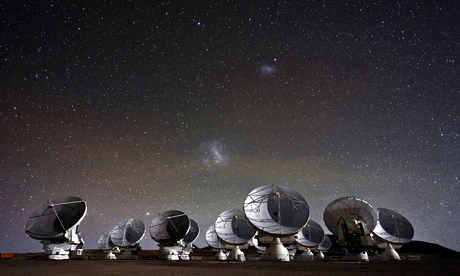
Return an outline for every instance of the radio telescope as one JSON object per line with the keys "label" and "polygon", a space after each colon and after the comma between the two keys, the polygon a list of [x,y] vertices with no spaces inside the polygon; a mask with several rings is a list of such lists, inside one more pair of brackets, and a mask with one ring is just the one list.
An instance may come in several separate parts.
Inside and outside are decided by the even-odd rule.
{"label": "radio telescope", "polygon": [[372,206],[363,199],[355,197],[343,197],[335,200],[328,205],[325,210],[323,215],[326,226],[332,233],[338,237],[338,241],[340,245],[346,247],[347,255],[344,257],[349,260],[369,261],[368,255],[366,250],[374,244],[370,235],[372,230],[375,228],[378,220],[377,214]]}
{"label": "radio telescope", "polygon": [[292,244],[294,241],[299,230],[307,224],[310,214],[308,205],[305,199],[296,191],[289,187],[272,185],[267,185],[256,188],[248,194],[244,203],[244,211],[250,222],[257,228],[258,232],[257,238],[260,244],[269,244],[261,259],[268,260],[290,261],[289,252],[283,244]]}
{"label": "radio telescope", "polygon": [[192,252],[193,248],[193,242],[198,238],[200,231],[199,227],[196,221],[192,219],[190,219],[190,226],[189,230],[183,239],[183,246],[181,252],[179,256],[181,260],[190,260],[190,253]]}
{"label": "radio telescope", "polygon": [[84,242],[78,229],[78,227],[85,216],[87,211],[87,205],[81,198],[73,196],[64,197],[48,200],[47,204],[40,207],[31,214],[26,223],[25,232],[31,237],[41,241],[43,248],[50,259],[57,260],[69,259],[69,252],[81,255]]}
{"label": "radio telescope", "polygon": [[190,228],[184,238],[184,242],[187,244],[191,244],[198,238],[200,231],[199,227],[196,221],[192,219],[190,219]]}
{"label": "radio telescope", "polygon": [[256,234],[249,242],[249,244],[250,244],[256,248],[259,254],[260,253],[264,253],[266,251],[267,247],[263,245],[260,245],[258,239],[256,238],[257,234],[257,231]]}
{"label": "radio telescope", "polygon": [[152,238],[159,243],[160,250],[162,251],[161,259],[172,260],[179,260],[179,252],[181,252],[184,245],[183,239],[189,231],[191,224],[189,217],[183,212],[175,210],[170,210],[160,213],[158,216],[154,218],[150,227],[150,234]]}
{"label": "radio telescope", "polygon": [[223,249],[225,249],[224,240],[220,239],[215,230],[215,226],[213,225],[208,228],[205,238],[209,246],[213,247],[213,251],[217,251],[216,256],[215,254],[215,259],[219,261],[227,260],[227,256],[223,253]]}
{"label": "radio telescope", "polygon": [[249,223],[248,219],[242,211],[237,209],[228,210],[220,214],[217,219],[215,223],[215,230],[217,234],[225,243],[226,248],[231,249],[231,251],[226,259],[231,260],[245,261],[246,259],[244,254],[241,250],[242,247],[247,248],[247,244],[250,239],[255,236],[256,231],[253,226]]}
{"label": "radio telescope", "polygon": [[319,260],[324,260],[324,254],[323,252],[327,251],[331,247],[332,243],[329,237],[325,233],[323,241],[321,243],[317,248],[318,252],[315,258]]}
{"label": "radio telescope", "polygon": [[309,260],[314,260],[314,256],[312,250],[313,249],[319,246],[324,239],[325,234],[321,226],[316,222],[310,219],[306,225],[298,232],[298,236],[296,240],[298,249],[303,251],[301,258]]}
{"label": "radio telescope", "polygon": [[379,208],[375,211],[377,211],[379,221],[373,231],[373,237],[374,241],[379,248],[384,249],[381,255],[386,255],[389,259],[394,260],[400,260],[399,254],[394,250],[400,248],[403,244],[408,243],[412,239],[414,235],[414,231],[413,227],[409,221],[403,216],[395,211],[389,209],[383,208]]}
{"label": "radio telescope", "polygon": [[139,243],[144,236],[146,231],[144,223],[140,220],[136,219],[130,219],[125,221],[121,222],[115,226],[109,234],[110,235],[110,239],[114,244],[120,248],[121,253],[118,258],[127,259],[136,259],[135,253],[140,249]]}
{"label": "radio telescope", "polygon": [[98,241],[98,247],[106,253],[106,259],[116,259],[116,255],[113,253],[120,253],[120,251],[118,247],[112,242],[110,237],[110,233],[106,233],[106,234],[101,235]]}

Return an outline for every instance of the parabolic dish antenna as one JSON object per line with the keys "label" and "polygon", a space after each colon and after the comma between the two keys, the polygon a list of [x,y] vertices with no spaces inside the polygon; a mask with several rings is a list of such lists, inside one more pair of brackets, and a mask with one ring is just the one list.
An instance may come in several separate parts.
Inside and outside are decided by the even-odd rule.
{"label": "parabolic dish antenna", "polygon": [[235,245],[240,245],[245,244],[255,235],[256,231],[253,226],[249,223],[248,219],[242,211],[237,209],[228,210],[220,214],[217,219],[215,223],[215,230],[218,236],[224,241],[230,244]]}
{"label": "parabolic dish antenna", "polygon": [[269,234],[282,235],[291,235],[297,233],[301,228],[305,226],[309,219],[310,214],[308,205],[304,197],[294,190],[288,187],[272,185],[267,185],[256,188],[248,194],[244,203],[244,211],[250,222],[257,228]]}
{"label": "parabolic dish antenna", "polygon": [[122,247],[127,247],[132,246],[138,244],[143,237],[145,233],[146,229],[144,224],[141,220],[135,219],[129,219],[118,224],[110,233],[110,238],[115,245]]}
{"label": "parabolic dish antenna", "polygon": [[382,240],[395,245],[405,244],[412,240],[414,234],[414,230],[412,224],[403,216],[395,211],[389,209],[383,208],[377,208],[378,222],[376,226],[373,231],[376,236]]}
{"label": "parabolic dish antenna", "polygon": [[25,232],[32,238],[40,240],[66,240],[66,234],[69,229],[76,228],[81,222],[85,216],[87,211],[87,205],[81,198],[73,196],[69,196],[48,200],[48,203],[35,210],[26,222]]}
{"label": "parabolic dish antenna", "polygon": [[325,237],[324,232],[321,226],[316,222],[310,219],[306,225],[298,232],[298,238],[295,240],[300,244],[307,247],[315,247],[321,244]]}
{"label": "parabolic dish antenna", "polygon": [[325,251],[329,250],[329,249],[332,245],[332,243],[330,239],[327,235],[324,235],[324,239],[323,240],[317,248],[320,251]]}
{"label": "parabolic dish antenna", "polygon": [[184,238],[188,232],[190,228],[190,220],[188,216],[184,213],[180,211],[174,210],[170,210],[159,214],[158,216],[154,218],[150,227],[150,234],[153,239],[158,242],[162,244],[167,244],[174,243]]}
{"label": "parabolic dish antenna", "polygon": [[106,252],[106,259],[116,259],[116,255],[113,253],[120,253],[120,251],[118,247],[112,242],[111,237],[111,233],[109,233],[101,235],[98,241],[98,247]]}
{"label": "parabolic dish antenna", "polygon": [[263,245],[259,245],[259,242],[257,238],[256,239],[257,233],[256,236],[252,238],[249,242],[253,246],[260,252],[265,252],[267,248],[267,247]]}
{"label": "parabolic dish antenna", "polygon": [[185,243],[188,244],[192,243],[198,238],[200,231],[199,227],[196,221],[192,219],[190,219],[190,226],[189,230],[185,236],[183,237]]}
{"label": "parabolic dish antenna", "polygon": [[98,240],[98,247],[102,250],[111,250],[115,248],[117,246],[111,241],[110,234],[111,233],[109,233],[101,235],[99,239]]}
{"label": "parabolic dish antenna", "polygon": [[360,198],[354,197],[343,197],[335,200],[329,204],[326,208],[324,212],[323,218],[325,223],[327,227],[332,233],[340,238],[340,233],[339,229],[341,228],[343,223],[347,223],[355,221],[357,222],[366,223],[368,231],[372,231],[376,225],[378,220],[377,214],[372,206],[366,201]]}
{"label": "parabolic dish antenna", "polygon": [[227,255],[223,254],[223,249],[225,249],[225,245],[224,244],[225,242],[220,239],[215,230],[215,226],[213,225],[206,230],[206,235],[205,237],[206,241],[213,249],[217,249],[217,252],[215,256],[215,260],[222,261],[227,259]]}
{"label": "parabolic dish antenna", "polygon": [[215,226],[213,225],[206,230],[206,234],[205,238],[208,245],[215,249],[224,249],[225,247],[222,240],[220,239],[215,230]]}
{"label": "parabolic dish antenna", "polygon": [[320,260],[324,260],[325,258],[324,254],[323,252],[327,251],[331,247],[332,243],[330,239],[327,235],[324,235],[324,238],[320,245],[317,248],[318,253],[317,254],[315,257],[315,259]]}
{"label": "parabolic dish antenna", "polygon": [[327,227],[332,233],[338,237],[339,244],[346,247],[345,260],[364,261],[369,261],[367,249],[374,245],[374,243],[371,237],[371,233],[377,224],[378,218],[377,214],[372,206],[363,199],[355,197],[342,197],[331,202],[326,208],[323,215],[324,221]]}

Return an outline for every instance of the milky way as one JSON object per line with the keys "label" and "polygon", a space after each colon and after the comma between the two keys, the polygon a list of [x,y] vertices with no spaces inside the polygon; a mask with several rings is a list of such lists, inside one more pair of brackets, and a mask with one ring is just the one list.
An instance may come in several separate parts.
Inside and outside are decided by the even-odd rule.
{"label": "milky way", "polygon": [[[291,187],[304,196],[310,207],[311,218],[324,227],[322,217],[325,207],[337,197],[358,196],[374,206],[392,209],[406,217],[414,225],[415,239],[435,243],[460,251],[458,232],[460,225],[460,136],[460,61],[460,8],[455,1],[391,1],[353,1],[353,5],[345,1],[219,1],[211,3],[191,1],[149,1],[101,1],[66,3],[51,1],[9,1],[1,5],[0,78],[1,105],[0,112],[0,252],[41,251],[40,243],[26,235],[24,229],[28,216],[49,199],[69,195],[81,197],[88,203],[88,213],[80,227],[86,241],[85,248],[97,248],[98,238],[121,222],[132,218],[141,219],[148,226],[157,214],[167,210],[181,210],[200,225],[201,233],[196,245],[205,246],[204,233],[224,211],[242,207],[247,194],[257,187],[271,184]],[[140,244],[146,249],[156,248],[156,244],[147,234]]]}

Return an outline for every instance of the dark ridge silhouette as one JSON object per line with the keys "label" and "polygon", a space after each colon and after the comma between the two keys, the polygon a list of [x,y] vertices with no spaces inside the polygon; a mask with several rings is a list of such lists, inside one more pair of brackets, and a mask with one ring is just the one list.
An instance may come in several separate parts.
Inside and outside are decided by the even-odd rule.
{"label": "dark ridge silhouette", "polygon": [[[460,259],[460,252],[444,247],[440,245],[426,242],[413,240],[406,244],[396,251],[401,254],[421,254],[434,255],[440,257],[454,259]],[[340,255],[345,254],[344,248],[340,246],[337,242],[337,237],[334,235],[328,235],[331,240],[332,244],[331,248],[324,254],[329,255]],[[382,251],[382,250],[377,248],[373,248],[373,250]]]}
{"label": "dark ridge silhouette", "polygon": [[420,241],[412,241],[407,244],[402,246],[402,248],[398,250],[401,253],[411,253],[426,254],[430,254],[457,259],[460,259],[460,252],[444,247],[438,244],[436,244]]}

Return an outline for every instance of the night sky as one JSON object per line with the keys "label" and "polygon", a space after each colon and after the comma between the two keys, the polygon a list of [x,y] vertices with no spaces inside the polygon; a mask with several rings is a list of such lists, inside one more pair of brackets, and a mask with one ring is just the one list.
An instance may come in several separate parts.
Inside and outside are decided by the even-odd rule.
{"label": "night sky", "polygon": [[[459,251],[460,205],[460,8],[457,1],[259,1],[200,1],[10,1],[0,4],[0,94],[0,252],[39,252],[43,246],[23,232],[29,215],[49,199],[70,195],[81,197],[87,202],[88,212],[80,227],[86,241],[85,248],[96,248],[99,236],[131,217],[143,220],[147,227],[158,213],[172,209],[180,210],[199,223],[202,232],[196,244],[203,248],[205,232],[223,210],[242,208],[247,194],[257,187],[271,184],[289,186],[304,196],[310,206],[311,218],[324,226],[323,213],[326,206],[337,197],[358,196],[374,206],[392,209],[406,217],[414,225],[415,239],[440,244]],[[142,249],[153,249],[157,246],[148,233],[141,243]]]}

